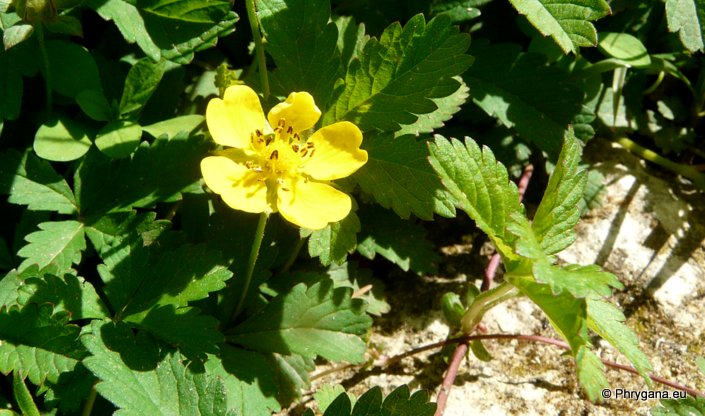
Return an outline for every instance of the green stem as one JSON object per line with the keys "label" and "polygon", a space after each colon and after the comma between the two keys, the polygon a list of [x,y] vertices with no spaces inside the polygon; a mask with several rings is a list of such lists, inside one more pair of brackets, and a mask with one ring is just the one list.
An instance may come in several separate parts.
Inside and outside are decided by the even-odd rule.
{"label": "green stem", "polygon": [[260,215],[251,250],[248,262],[248,267],[246,272],[245,279],[241,294],[238,303],[231,316],[229,322],[232,323],[242,310],[249,290],[255,266],[259,253],[268,217],[268,214],[263,212]]}
{"label": "green stem", "polygon": [[258,69],[260,76],[262,91],[264,100],[267,100],[270,93],[266,62],[263,43],[255,6],[255,0],[246,0],[246,8],[252,34],[255,45],[255,51],[258,63]]}
{"label": "green stem", "polygon": [[305,238],[301,238],[297,243],[287,261],[279,272],[279,274],[283,274],[287,273],[297,258],[306,240]]}
{"label": "green stem", "polygon": [[39,43],[39,47],[42,59],[42,63],[44,67],[45,88],[47,109],[48,116],[51,116],[52,110],[53,109],[52,80],[50,69],[50,63],[46,47],[44,36],[43,24],[40,22],[34,28]]}
{"label": "green stem", "polygon": [[652,85],[645,89],[642,94],[647,95],[653,93],[661,84],[665,77],[665,73],[664,71],[660,71],[658,76],[657,78]]}
{"label": "green stem", "polygon": [[96,390],[95,385],[93,385],[84,405],[81,415],[84,416],[90,416],[92,412],[97,395],[97,391]]}
{"label": "green stem", "polygon": [[477,296],[464,315],[461,322],[463,334],[470,334],[488,310],[500,303],[506,300],[514,297],[518,294],[518,290],[508,282],[505,282],[492,289],[482,292]]}
{"label": "green stem", "polygon": [[692,166],[674,162],[660,155],[653,151],[643,147],[637,144],[628,138],[622,137],[614,140],[629,151],[646,160],[670,170],[691,180],[698,187],[705,190],[705,175]]}

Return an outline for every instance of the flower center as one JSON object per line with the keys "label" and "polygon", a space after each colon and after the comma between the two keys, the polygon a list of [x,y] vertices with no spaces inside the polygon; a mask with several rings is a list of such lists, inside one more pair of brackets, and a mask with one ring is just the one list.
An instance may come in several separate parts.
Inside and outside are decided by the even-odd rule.
{"label": "flower center", "polygon": [[[246,166],[253,171],[262,173],[269,179],[274,179],[282,185],[285,179],[290,179],[300,174],[299,169],[307,158],[312,157],[315,152],[315,147],[313,143],[307,142],[294,132],[292,127],[287,125],[285,119],[280,119],[272,134],[265,135],[262,131],[258,130],[251,134],[251,146],[259,156],[254,160],[248,161]],[[285,187],[281,188],[286,191]]]}

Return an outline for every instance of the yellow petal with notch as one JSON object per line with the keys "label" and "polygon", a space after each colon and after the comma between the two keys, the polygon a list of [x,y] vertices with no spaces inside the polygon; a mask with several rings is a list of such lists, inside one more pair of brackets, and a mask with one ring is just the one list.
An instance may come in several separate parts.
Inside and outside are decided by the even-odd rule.
{"label": "yellow petal with notch", "polygon": [[268,212],[272,211],[267,196],[267,187],[262,175],[253,171],[242,165],[235,162],[227,157],[221,156],[212,156],[204,158],[201,162],[201,171],[207,186],[222,197],[223,201],[232,208],[253,213]]}
{"label": "yellow petal with notch", "polygon": [[268,114],[268,119],[272,128],[276,128],[280,120],[284,119],[287,125],[293,128],[294,134],[313,127],[319,119],[321,115],[320,109],[315,104],[314,99],[308,92],[294,92],[289,95],[285,101],[278,104],[272,108]]}
{"label": "yellow petal with notch", "polygon": [[258,129],[263,131],[265,124],[265,117],[258,97],[255,91],[244,85],[235,85],[227,88],[223,99],[215,98],[209,101],[206,111],[206,119],[209,130],[215,142],[222,145],[244,149],[250,147],[250,135]]}
{"label": "yellow petal with notch", "polygon": [[277,207],[281,215],[287,220],[301,227],[315,230],[324,228],[328,223],[340,221],[348,215],[351,209],[351,200],[349,196],[327,184],[310,181],[298,177],[289,181],[283,186],[279,186],[277,192]]}
{"label": "yellow petal with notch", "polygon": [[348,122],[338,122],[318,130],[309,138],[308,142],[313,143],[312,156],[302,164],[302,172],[318,180],[333,180],[349,176],[365,164],[369,158],[366,151],[359,148],[362,141],[362,133],[355,124]]}

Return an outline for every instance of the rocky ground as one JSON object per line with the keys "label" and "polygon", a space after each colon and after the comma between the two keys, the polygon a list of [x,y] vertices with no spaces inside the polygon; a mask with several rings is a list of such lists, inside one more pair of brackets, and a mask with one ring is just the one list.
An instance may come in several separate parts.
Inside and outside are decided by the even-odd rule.
{"label": "rocky ground", "polygon": [[[594,165],[608,180],[602,206],[587,213],[579,225],[577,242],[558,257],[565,263],[599,264],[619,277],[627,288],[615,294],[614,300],[626,313],[629,325],[640,337],[642,348],[652,360],[656,374],[690,387],[705,391],[705,376],[696,371],[695,358],[705,355],[705,233],[705,194],[692,191],[668,173],[658,171],[615,145],[594,139],[586,150],[585,159],[597,161]],[[611,400],[595,405],[585,399],[578,385],[572,359],[553,346],[513,341],[488,341],[484,343],[495,359],[486,363],[472,356],[462,364],[446,409],[446,415],[583,415],[646,414],[658,401]],[[393,275],[386,279],[388,299],[393,311],[377,320],[371,339],[371,354],[390,357],[447,337],[449,331],[440,314],[440,296],[447,291],[462,293],[468,281],[478,282],[492,250],[487,245],[477,246],[470,220],[465,220],[467,227],[458,233],[456,221],[452,235],[442,236],[444,260],[437,276]],[[447,366],[439,350],[407,358],[389,367],[338,371],[316,379],[314,388],[326,384],[341,384],[353,393],[360,394],[373,386],[380,386],[387,392],[404,383],[415,389],[426,389],[435,397]],[[517,333],[556,337],[540,310],[523,298],[497,306],[482,320],[490,333]],[[644,390],[646,385],[638,376],[610,369],[608,375],[613,388]],[[624,363],[623,359],[605,342],[600,342],[598,352],[604,358]],[[666,388],[656,384],[653,389]]]}

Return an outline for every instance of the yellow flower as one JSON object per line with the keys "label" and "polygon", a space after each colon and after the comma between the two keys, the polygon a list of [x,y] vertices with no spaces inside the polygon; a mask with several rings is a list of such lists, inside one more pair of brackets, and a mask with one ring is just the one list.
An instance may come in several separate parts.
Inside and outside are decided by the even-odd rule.
{"label": "yellow flower", "polygon": [[350,122],[339,122],[322,128],[314,133],[306,140],[303,133],[314,126],[322,114],[308,92],[292,92],[286,100],[271,109],[266,120],[257,94],[249,87],[235,84],[226,90],[223,99],[215,98],[209,102],[206,113],[208,128],[215,142],[227,148],[202,160],[201,169],[206,184],[232,208],[252,213],[279,212],[285,219],[304,228],[321,229],[329,223],[339,221],[347,216],[351,208],[351,198],[331,185],[329,181],[349,176],[366,163],[368,158],[367,152],[359,148],[363,137],[359,128]]}

